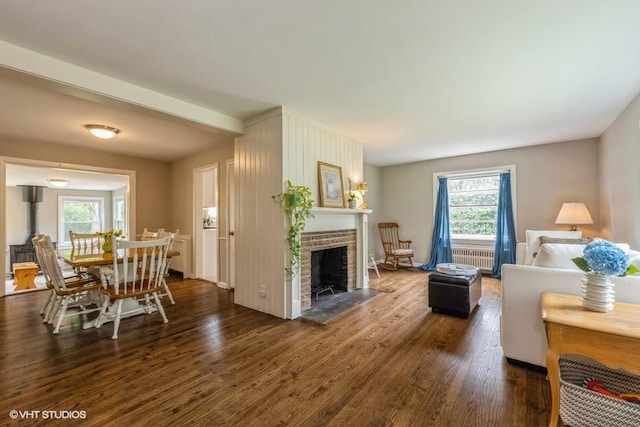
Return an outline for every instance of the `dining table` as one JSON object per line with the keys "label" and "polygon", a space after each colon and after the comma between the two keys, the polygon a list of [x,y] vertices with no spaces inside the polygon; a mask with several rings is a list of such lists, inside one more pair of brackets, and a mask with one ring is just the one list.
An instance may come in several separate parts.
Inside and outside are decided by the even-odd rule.
{"label": "dining table", "polygon": [[[104,286],[109,281],[114,263],[114,256],[117,264],[122,264],[124,257],[124,249],[111,252],[106,252],[99,248],[93,248],[82,249],[62,248],[57,249],[57,255],[60,260],[73,267],[75,271],[82,270],[87,270],[96,269]],[[128,298],[123,301],[122,314],[122,318],[144,313],[149,313],[148,308],[141,306],[135,298]],[[108,315],[106,321],[112,321],[114,317],[114,307],[113,305],[109,307]],[[179,256],[181,252],[171,249],[167,254],[168,258]],[[84,323],[83,328],[95,327],[97,319]],[[166,278],[163,276],[162,279],[166,286]],[[144,249],[138,249],[140,255]]]}
{"label": "dining table", "polygon": [[[79,268],[84,269],[94,266],[100,268],[106,266],[112,266],[114,262],[114,254],[117,258],[117,262],[121,263],[123,258],[124,252],[105,252],[100,249],[93,248],[93,250],[89,249],[74,249],[70,248],[66,249],[62,248],[57,250],[58,258],[69,265],[77,269]],[[168,252],[167,257],[169,258],[179,256],[181,253],[173,249]]]}

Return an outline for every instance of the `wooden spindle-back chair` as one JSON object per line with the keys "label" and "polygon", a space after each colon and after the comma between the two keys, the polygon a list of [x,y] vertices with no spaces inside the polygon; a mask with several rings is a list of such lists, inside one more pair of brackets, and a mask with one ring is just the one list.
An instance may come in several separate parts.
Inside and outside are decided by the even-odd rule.
{"label": "wooden spindle-back chair", "polygon": [[[49,302],[50,306],[45,315],[45,321],[51,324],[57,315],[57,321],[52,334],[58,334],[64,317],[74,315],[83,315],[100,310],[102,306],[102,300],[99,290],[102,284],[96,276],[89,274],[82,274],[65,278],[58,262],[57,255],[50,237],[46,235],[38,235],[32,241],[37,247],[36,254],[41,264],[40,265],[48,285],[52,287],[55,297]],[[66,311],[75,308],[79,310]]]}
{"label": "wooden spindle-back chair", "polygon": [[[100,289],[106,296],[97,325],[99,327],[112,316],[114,323],[112,339],[117,339],[122,313],[124,300],[137,300],[137,306],[127,314],[140,313],[150,313],[157,310],[161,315],[164,323],[168,322],[158,293],[164,289],[164,278],[168,249],[170,241],[169,236],[160,239],[141,241],[130,241],[113,239],[113,251],[119,255],[114,257],[112,276],[108,279],[103,275],[104,286]],[[115,315],[107,311],[110,302],[115,305]],[[154,301],[150,301],[152,296]]]}
{"label": "wooden spindle-back chair", "polygon": [[398,264],[400,259],[407,259],[412,268],[414,267],[412,260],[413,254],[413,249],[410,248],[412,241],[410,240],[401,240],[399,237],[399,224],[392,222],[383,222],[378,224],[380,236],[385,254],[385,259],[382,265],[384,268],[389,269],[397,270]]}

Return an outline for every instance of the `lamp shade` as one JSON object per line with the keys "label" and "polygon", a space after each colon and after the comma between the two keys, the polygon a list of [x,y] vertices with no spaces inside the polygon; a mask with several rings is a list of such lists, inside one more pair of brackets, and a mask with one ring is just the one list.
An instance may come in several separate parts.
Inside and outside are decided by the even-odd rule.
{"label": "lamp shade", "polygon": [[569,203],[563,203],[563,204],[555,222],[557,224],[568,224],[572,226],[572,229],[575,229],[575,225],[584,224],[593,224],[592,218],[585,204],[583,203],[578,203],[573,202]]}
{"label": "lamp shade", "polygon": [[366,182],[361,182],[356,185],[356,191],[364,192],[368,191],[368,186]]}

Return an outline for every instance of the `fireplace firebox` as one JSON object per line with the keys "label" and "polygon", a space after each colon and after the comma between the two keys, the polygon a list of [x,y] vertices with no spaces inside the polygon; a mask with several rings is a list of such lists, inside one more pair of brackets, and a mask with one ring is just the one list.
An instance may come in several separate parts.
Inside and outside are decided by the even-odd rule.
{"label": "fireplace firebox", "polygon": [[348,229],[346,230],[339,230],[316,232],[306,232],[301,234],[301,247],[302,257],[300,271],[300,290],[301,310],[309,309],[312,305],[312,299],[315,299],[316,293],[311,291],[312,264],[312,253],[327,249],[341,248],[346,246],[346,256],[345,258],[347,274],[347,281],[345,291],[350,292],[355,289],[356,277],[356,229]]}
{"label": "fireplace firebox", "polygon": [[348,259],[347,246],[332,248],[314,251],[311,252],[311,292],[317,302],[319,295],[327,292],[334,293],[348,291]]}

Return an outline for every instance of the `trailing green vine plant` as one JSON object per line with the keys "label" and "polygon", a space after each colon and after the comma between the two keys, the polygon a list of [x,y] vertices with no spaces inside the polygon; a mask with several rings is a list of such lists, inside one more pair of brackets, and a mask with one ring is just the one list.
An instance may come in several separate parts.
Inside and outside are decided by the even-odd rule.
{"label": "trailing green vine plant", "polygon": [[285,192],[272,196],[272,199],[280,204],[283,208],[285,212],[291,219],[291,224],[287,234],[287,238],[290,254],[290,260],[289,265],[285,268],[285,272],[288,278],[294,277],[297,273],[301,258],[301,251],[300,234],[305,227],[306,221],[309,217],[313,217],[311,210],[314,204],[309,187],[303,186],[294,186],[289,180],[285,180]]}

